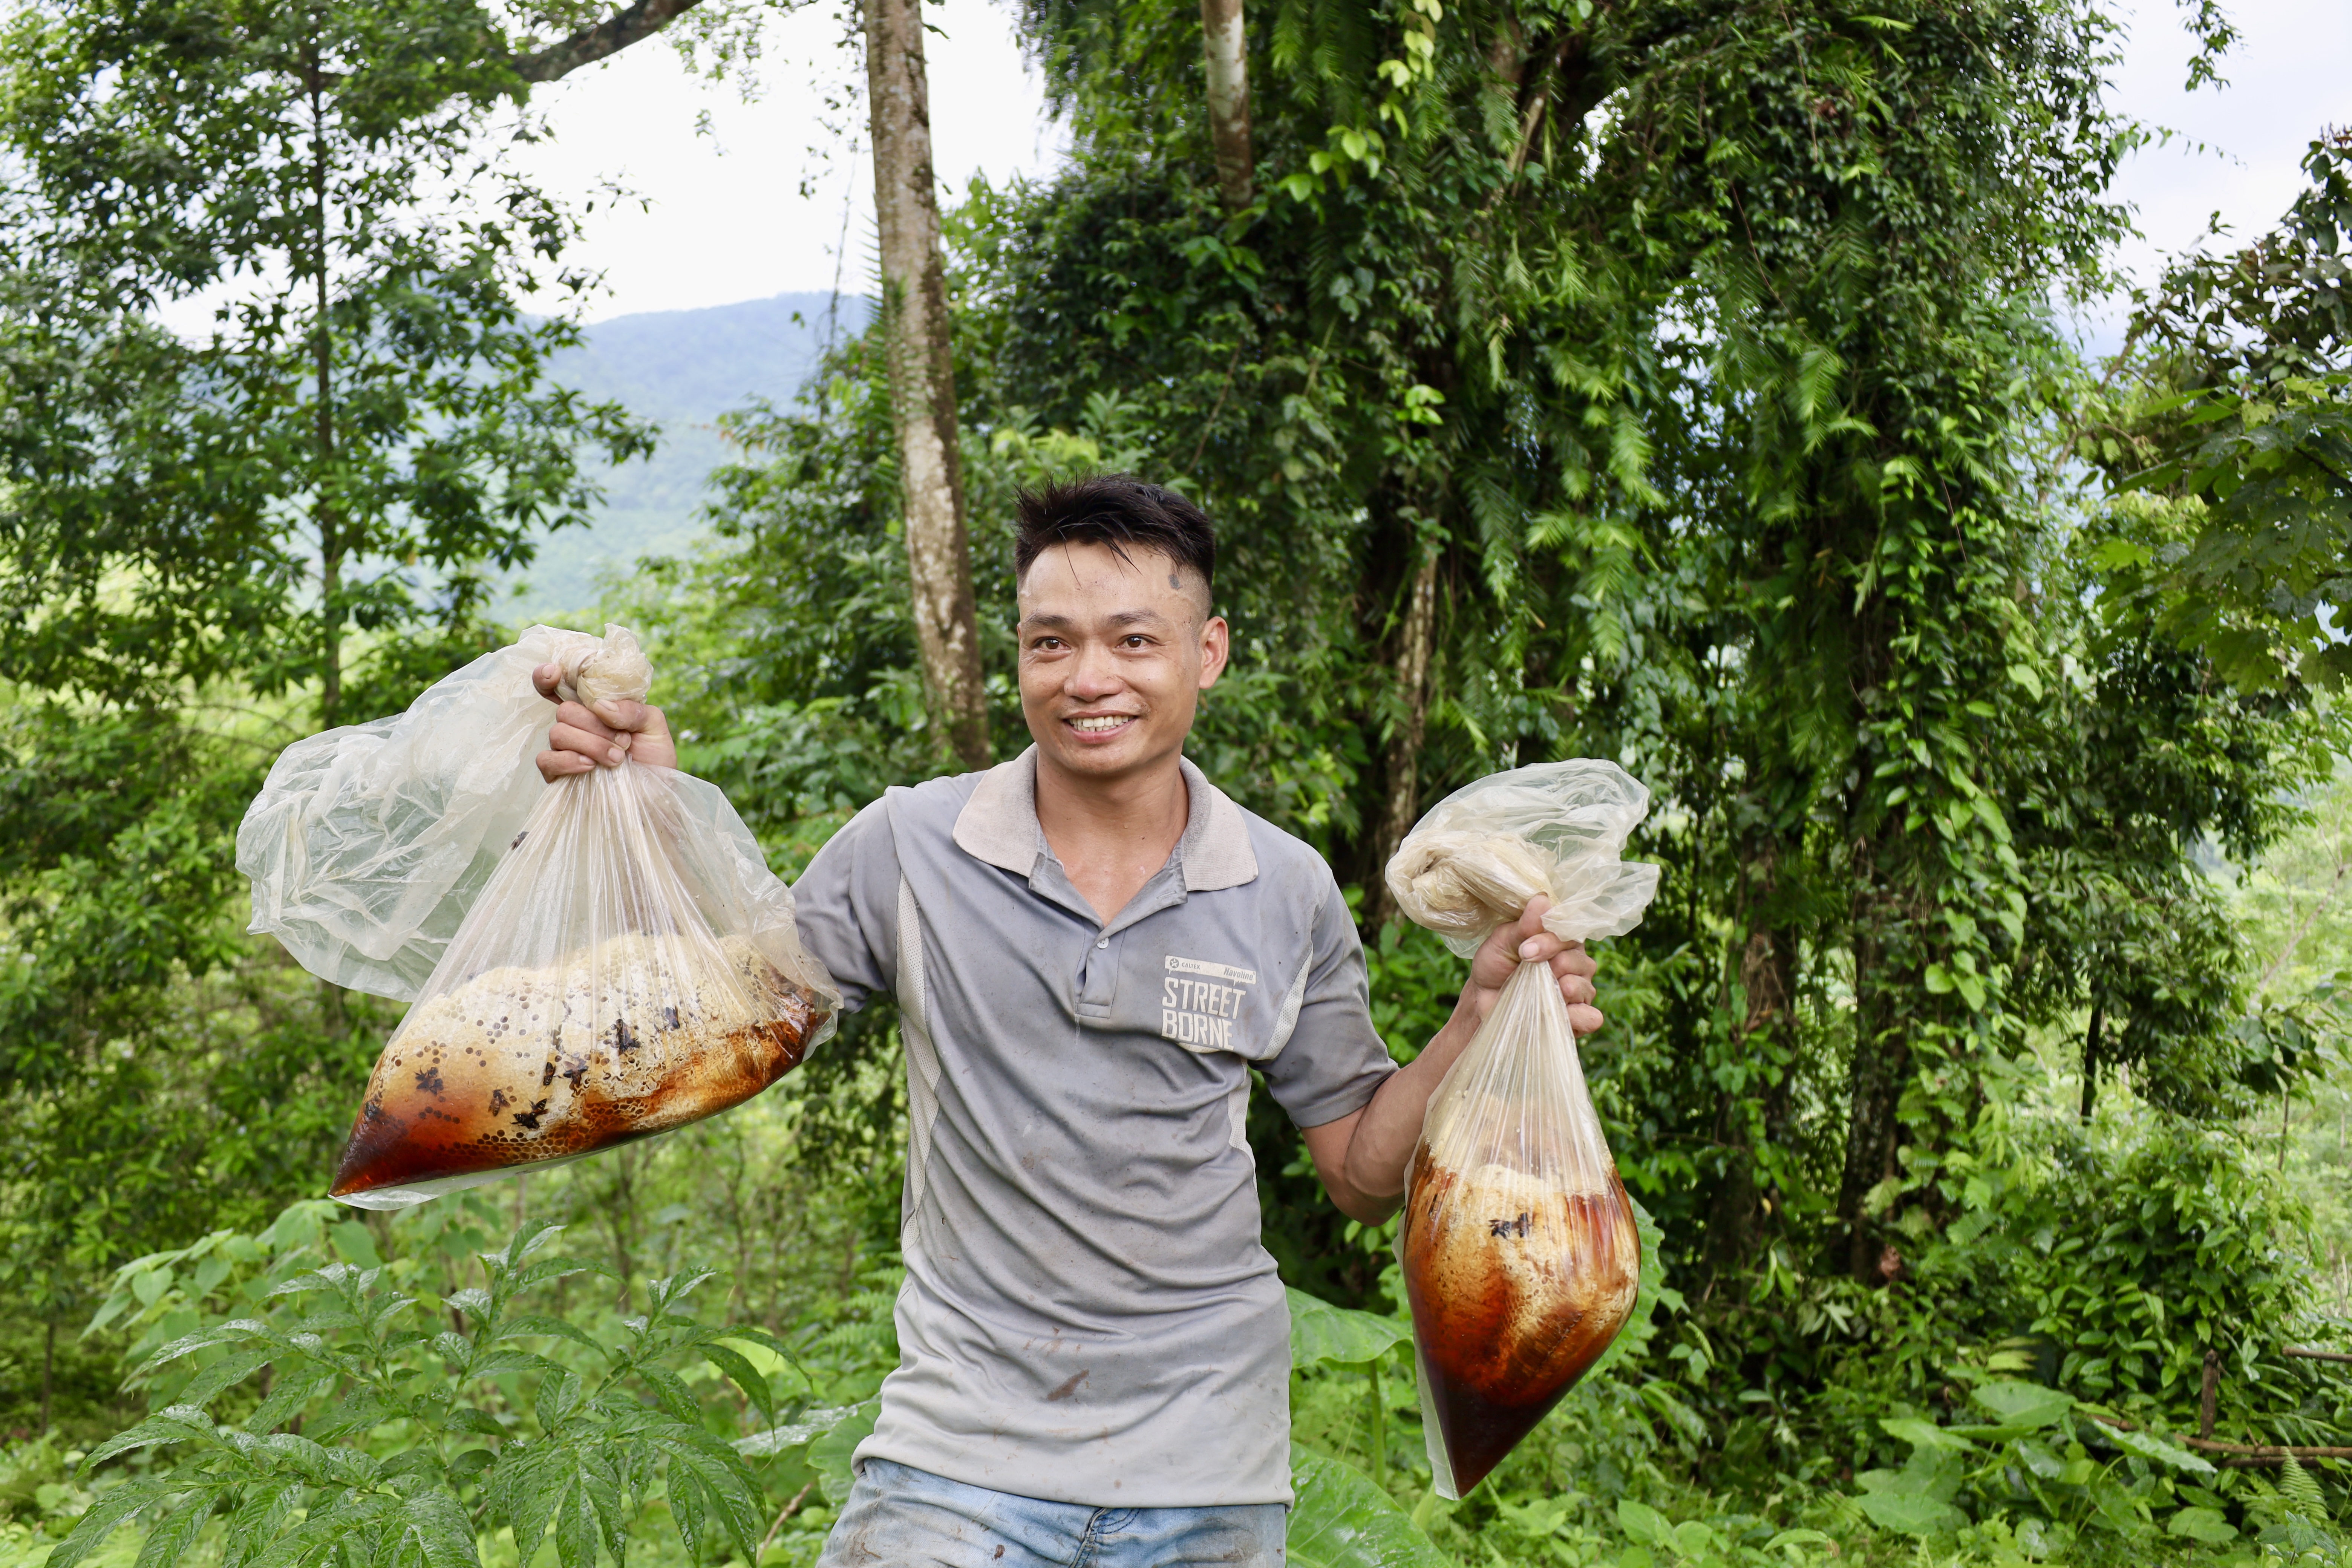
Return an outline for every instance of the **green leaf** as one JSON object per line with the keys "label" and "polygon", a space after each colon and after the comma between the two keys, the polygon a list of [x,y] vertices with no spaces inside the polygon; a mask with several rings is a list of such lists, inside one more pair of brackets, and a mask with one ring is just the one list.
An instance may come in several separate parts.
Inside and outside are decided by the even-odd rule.
{"label": "green leaf", "polygon": [[1929,1422],[1906,1417],[1883,1419],[1878,1423],[1884,1431],[1918,1448],[1932,1451],[1965,1452],[1973,1450],[1977,1445]]}
{"label": "green leaf", "polygon": [[840,1406],[808,1410],[795,1422],[735,1440],[734,1448],[747,1458],[769,1458],[807,1444],[828,1432],[860,1407]]}
{"label": "green leaf", "polygon": [[1925,1537],[1951,1533],[1966,1523],[1965,1516],[1950,1505],[1921,1493],[1880,1491],[1863,1494],[1856,1500],[1864,1514],[1878,1527],[1908,1535]]}
{"label": "green leaf", "polygon": [[732,1381],[772,1426],[775,1420],[773,1396],[766,1377],[761,1374],[740,1352],[722,1344],[709,1343],[701,1347],[705,1358]]}
{"label": "green leaf", "polygon": [[575,1325],[566,1321],[550,1316],[526,1315],[508,1321],[497,1337],[501,1340],[535,1336],[562,1337],[609,1357],[610,1350]]}
{"label": "green leaf", "polygon": [[134,1568],[171,1568],[187,1553],[221,1499],[217,1487],[194,1490],[187,1494],[180,1506],[152,1529],[134,1563]]}
{"label": "green leaf", "polygon": [[567,1493],[555,1516],[555,1536],[559,1563],[562,1568],[597,1568],[598,1531],[593,1506],[583,1487],[573,1487]]}
{"label": "green leaf", "polygon": [[383,1264],[373,1236],[363,1224],[352,1221],[329,1226],[328,1237],[336,1252],[348,1262],[364,1268],[378,1268]]}
{"label": "green leaf", "polygon": [[604,1549],[618,1563],[625,1555],[628,1518],[623,1506],[621,1480],[609,1461],[610,1456],[593,1447],[581,1451],[578,1477],[580,1490],[593,1507]]}
{"label": "green leaf", "polygon": [[70,1568],[100,1545],[117,1529],[163,1498],[170,1489],[164,1477],[138,1477],[101,1492],[67,1536],[48,1555],[47,1563],[57,1568]]}
{"label": "green leaf", "polygon": [[455,1498],[436,1488],[407,1500],[404,1524],[407,1536],[415,1542],[425,1568],[480,1568],[471,1523]]}
{"label": "green leaf", "polygon": [[201,1407],[224,1390],[240,1383],[274,1359],[278,1352],[265,1346],[232,1352],[201,1370],[179,1394],[179,1401]]}
{"label": "green leaf", "polygon": [[491,1470],[485,1500],[492,1522],[504,1521],[511,1528],[519,1554],[518,1568],[528,1568],[545,1538],[549,1522],[575,1474],[572,1455],[564,1444],[541,1443],[506,1449]]}
{"label": "green leaf", "polygon": [[1680,1548],[1672,1525],[1658,1510],[1633,1500],[1620,1499],[1615,1510],[1620,1525],[1631,1538],[1644,1544],[1667,1547],[1679,1552]]}
{"label": "green leaf", "polygon": [[183,1336],[160,1348],[141,1363],[134,1375],[142,1376],[150,1375],[170,1363],[192,1352],[216,1345],[237,1342],[268,1331],[266,1325],[255,1320],[237,1320]]}
{"label": "green leaf", "polygon": [[1411,1335],[1410,1326],[1392,1318],[1338,1307],[1294,1288],[1286,1288],[1290,1315],[1290,1345],[1294,1368],[1329,1363],[1350,1365],[1374,1361]]}
{"label": "green leaf", "polygon": [[2168,1534],[2216,1545],[2225,1543],[2236,1538],[2238,1531],[2220,1510],[2203,1507],[2189,1507],[2179,1510],[2167,1523],[2166,1530]]}
{"label": "green leaf", "polygon": [[704,1531],[710,1500],[707,1489],[690,1470],[679,1466],[667,1478],[666,1491],[671,1514],[680,1534],[689,1563],[698,1563],[701,1560]]}
{"label": "green leaf", "polygon": [[253,1563],[252,1568],[293,1568],[296,1563],[316,1563],[349,1538],[378,1528],[397,1505],[394,1500],[380,1495],[346,1496],[310,1514],[299,1527],[278,1540]]}
{"label": "green leaf", "polygon": [[536,1373],[552,1376],[561,1374],[564,1369],[561,1364],[535,1352],[513,1349],[493,1349],[476,1355],[466,1368],[464,1374],[467,1379],[481,1379],[520,1373]]}
{"label": "green leaf", "polygon": [[541,1381],[534,1403],[534,1411],[542,1430],[551,1434],[578,1405],[585,1388],[578,1373],[567,1371]]}
{"label": "green leaf", "polygon": [[1369,1478],[1350,1465],[1293,1444],[1291,1460],[1295,1501],[1288,1522],[1286,1561],[1298,1568],[1449,1568],[1449,1559],[1413,1524],[1411,1516]]}
{"label": "green leaf", "polygon": [[291,1480],[277,1480],[247,1488],[240,1507],[226,1522],[223,1534],[221,1568],[240,1568],[275,1539],[291,1515],[298,1499],[299,1484]]}
{"label": "green leaf", "polygon": [[1972,1400],[1997,1417],[2001,1426],[2036,1429],[2054,1424],[2074,1406],[2072,1395],[2027,1381],[2001,1381],[1979,1385],[1971,1394]]}
{"label": "green leaf", "polygon": [[858,1405],[810,1446],[806,1461],[819,1477],[819,1489],[829,1504],[837,1510],[846,1504],[855,1479],[850,1462],[856,1446],[872,1433],[878,1412],[878,1399],[870,1399]]}
{"label": "green leaf", "polygon": [[2218,1473],[2214,1466],[2188,1449],[2168,1443],[2150,1433],[2096,1424],[2097,1436],[2127,1453],[2192,1474],[2211,1475]]}
{"label": "green leaf", "polygon": [[698,1421],[701,1415],[700,1405],[692,1393],[677,1374],[663,1367],[648,1364],[636,1368],[638,1373],[654,1391],[656,1398],[666,1411],[678,1421],[689,1423]]}
{"label": "green leaf", "polygon": [[216,1442],[214,1425],[201,1409],[188,1405],[173,1405],[92,1448],[82,1462],[79,1473],[86,1477],[105,1461],[132,1449],[191,1441]]}

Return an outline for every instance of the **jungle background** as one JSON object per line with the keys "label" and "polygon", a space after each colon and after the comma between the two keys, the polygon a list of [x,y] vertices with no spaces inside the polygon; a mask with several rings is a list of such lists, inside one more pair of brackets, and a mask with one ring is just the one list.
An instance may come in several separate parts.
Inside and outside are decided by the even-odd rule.
{"label": "jungle background", "polygon": [[[1622,1174],[1654,1225],[1642,1313],[1616,1354],[1471,1499],[1431,1497],[1388,1230],[1339,1217],[1268,1100],[1251,1112],[1268,1247],[1293,1289],[1302,1563],[2338,1561],[2352,1505],[2331,1456],[2352,1442],[2346,1366],[2288,1351],[2352,1352],[2345,1037],[2352,800],[2339,701],[2352,503],[2345,296],[2352,136],[2315,125],[2304,195],[2261,237],[2183,255],[2137,297],[2120,351],[2091,357],[2062,329],[2069,306],[2114,287],[2116,163],[2147,132],[2108,105],[2116,20],[2094,0],[1268,0],[1246,33],[1255,184],[1235,201],[1210,143],[1199,15],[1172,0],[1032,0],[1021,25],[1074,132],[1053,179],[971,187],[945,213],[948,320],[990,753],[1013,755],[1009,512],[1021,484],[1099,468],[1164,479],[1216,517],[1235,666],[1207,700],[1192,754],[1235,798],[1324,852],[1359,907],[1382,1034],[1408,1059],[1451,1006],[1461,965],[1385,908],[1378,871],[1421,809],[1490,770],[1567,755],[1613,757],[1654,792],[1635,851],[1665,871],[1649,919],[1601,952],[1606,1027],[1584,1058]],[[246,924],[235,829],[277,752],[300,735],[382,715],[513,632],[509,588],[590,520],[599,484],[677,439],[609,386],[554,376],[593,279],[566,265],[584,194],[541,188],[508,155],[533,129],[527,37],[595,18],[427,0],[360,5],[43,0],[0,33],[0,1501],[13,1558],[243,1563],[813,1562],[891,1343],[905,1100],[895,1019],[878,1002],[770,1095],[676,1135],[386,1219],[317,1200],[396,1005],[314,982]],[[911,613],[885,312],[856,310],[801,389],[723,419],[699,539],[608,571],[554,619],[643,634],[689,770],[722,783],[785,877],[880,790],[957,766]],[[678,24],[712,59],[755,54],[756,9]],[[2226,64],[2229,18],[2202,5],[2198,73]]]}

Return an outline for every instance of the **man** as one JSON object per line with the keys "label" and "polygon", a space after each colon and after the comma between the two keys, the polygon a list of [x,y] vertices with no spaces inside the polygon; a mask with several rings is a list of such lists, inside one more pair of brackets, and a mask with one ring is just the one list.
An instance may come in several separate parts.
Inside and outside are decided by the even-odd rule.
{"label": "man", "polygon": [[[1522,961],[1550,964],[1580,1034],[1598,1027],[1590,958],[1540,930],[1541,899],[1480,949],[1453,1018],[1412,1065],[1397,1068],[1373,1028],[1354,922],[1326,864],[1309,847],[1235,805],[1181,755],[1200,698],[1226,667],[1229,627],[1213,610],[1214,541],[1207,518],[1171,490],[1101,477],[1023,498],[1016,547],[1020,694],[1033,748],[994,769],[890,791],[840,830],[795,887],[800,933],[855,1008],[877,990],[900,998],[912,1109],[901,1239],[908,1275],[895,1309],[901,1354],[823,1563],[1002,1566],[1280,1562],[1287,1501],[1287,1310],[1273,1261],[1260,1245],[1255,1167],[1243,1131],[1253,1068],[1299,1126],[1322,1183],[1343,1212],[1370,1225],[1395,1211],[1429,1097]],[[676,764],[658,710],[563,704],[539,766],[549,778],[624,762]]]}

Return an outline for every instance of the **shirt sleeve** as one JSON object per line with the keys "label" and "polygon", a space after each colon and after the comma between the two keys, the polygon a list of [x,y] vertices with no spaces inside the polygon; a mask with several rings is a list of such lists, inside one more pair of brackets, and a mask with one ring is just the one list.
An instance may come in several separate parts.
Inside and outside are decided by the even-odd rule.
{"label": "shirt sleeve", "polygon": [[817,852],[794,885],[795,923],[803,946],[824,966],[843,995],[842,1011],[856,1012],[872,992],[895,989],[897,974],[897,891],[898,874],[893,830],[885,801],[877,800],[860,811]]}
{"label": "shirt sleeve", "polygon": [[1280,1051],[1261,1067],[1274,1098],[1298,1126],[1312,1127],[1336,1121],[1362,1108],[1396,1067],[1370,1015],[1367,966],[1353,919],[1335,882],[1327,882],[1327,892],[1312,925],[1309,966],[1295,1027]]}

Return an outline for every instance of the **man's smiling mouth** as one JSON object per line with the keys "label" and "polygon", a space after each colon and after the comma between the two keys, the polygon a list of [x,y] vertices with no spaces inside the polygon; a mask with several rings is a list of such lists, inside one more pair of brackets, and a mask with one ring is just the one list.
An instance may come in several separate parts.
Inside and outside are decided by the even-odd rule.
{"label": "man's smiling mouth", "polygon": [[1074,717],[1064,721],[1082,734],[1104,734],[1113,732],[1134,721],[1139,716],[1131,714]]}

